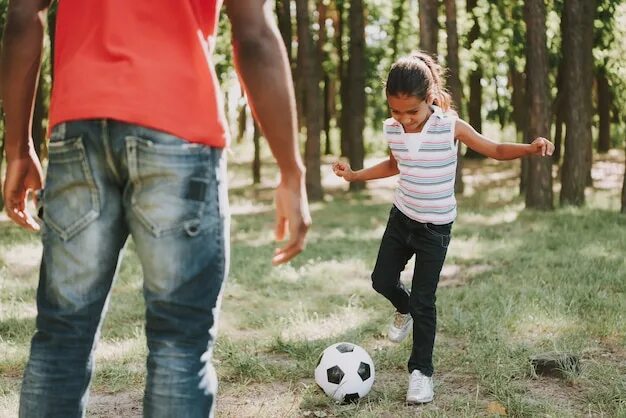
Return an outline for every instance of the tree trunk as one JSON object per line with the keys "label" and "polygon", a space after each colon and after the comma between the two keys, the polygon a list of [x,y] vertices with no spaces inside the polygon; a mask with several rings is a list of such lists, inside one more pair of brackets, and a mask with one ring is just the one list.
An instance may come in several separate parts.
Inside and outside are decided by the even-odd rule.
{"label": "tree trunk", "polygon": [[290,63],[292,63],[292,40],[293,34],[291,18],[291,0],[276,0],[276,7],[277,21],[280,32],[285,46],[287,51],[287,55]]}
{"label": "tree trunk", "polygon": [[333,81],[328,74],[325,74],[323,83],[324,105],[323,130],[324,130],[324,155],[332,155],[330,121],[331,121],[334,105],[334,100]]}
{"label": "tree trunk", "polygon": [[[348,84],[347,89],[347,100],[349,104],[350,114],[346,125],[350,146],[348,157],[352,169],[358,170],[363,168],[364,160],[364,152],[363,133],[365,122],[365,107],[366,103],[365,90],[365,72],[366,68],[365,51],[365,22],[363,0],[354,0],[350,2],[349,21],[349,55],[347,77]],[[360,190],[364,188],[364,182],[350,182],[350,190]]]}
{"label": "tree trunk", "polygon": [[390,46],[392,49],[392,62],[395,62],[398,56],[399,38],[405,11],[405,0],[397,0],[393,13],[392,34],[392,38]]}
{"label": "tree trunk", "polygon": [[[447,85],[450,91],[457,113],[461,119],[463,116],[462,106],[463,98],[463,93],[460,78],[460,65],[458,52],[459,50],[457,24],[456,0],[445,0],[446,21],[447,43],[447,58],[448,74]],[[462,194],[464,190],[464,184],[462,174],[462,146],[458,142],[457,165],[456,169],[455,192],[458,194]]]}
{"label": "tree trunk", "polygon": [[626,168],[625,166],[625,171],[623,183],[621,199],[621,213],[626,214]]}
{"label": "tree trunk", "polygon": [[583,206],[585,202],[585,190],[591,166],[591,151],[592,135],[591,128],[592,106],[592,48],[593,26],[595,10],[595,0],[567,0],[564,5],[564,16],[567,22],[563,36],[564,66],[564,80],[568,94],[567,107],[565,113],[566,132],[564,161],[562,171],[562,188],[560,198],[561,205]]}
{"label": "tree trunk", "polygon": [[342,157],[347,157],[350,153],[350,139],[348,135],[348,109],[350,108],[348,94],[348,83],[346,67],[346,63],[344,55],[344,44],[343,40],[344,34],[344,13],[345,5],[344,0],[336,0],[337,11],[336,28],[336,38],[335,40],[338,58],[337,71],[337,78],[339,81],[339,91],[341,107],[339,115],[338,122],[340,133],[340,152]]}
{"label": "tree trunk", "polygon": [[[525,8],[525,16],[527,31],[527,46],[526,50],[527,60],[527,94],[529,114],[529,142],[538,136],[549,137],[551,116],[550,109],[548,70],[548,56],[546,34],[546,12],[544,0],[526,0],[524,4]],[[525,195],[526,207],[541,210],[553,210],[553,205],[552,177],[551,172],[552,166],[550,157],[530,156],[528,160],[528,181]]]}
{"label": "tree trunk", "polygon": [[[4,118],[0,118],[0,173],[2,173],[2,167],[4,159],[5,137]],[[0,211],[4,210],[3,189],[4,185],[2,181],[0,181]],[[3,110],[0,106],[0,114],[2,114]]]}
{"label": "tree trunk", "polygon": [[[553,163],[558,165],[560,163],[562,152],[562,145],[564,117],[564,112],[566,107],[567,95],[566,86],[564,82],[564,61],[562,58],[557,70],[556,86],[557,88],[557,93],[553,103],[553,113],[555,121],[555,133],[554,140],[555,150],[553,156]],[[562,33],[564,33],[565,22],[563,17],[561,24]]]}
{"label": "tree trunk", "polygon": [[[468,116],[470,125],[479,132],[482,132],[482,87],[481,83],[482,75],[482,69],[478,62],[475,70],[471,71],[469,77],[469,86],[470,94],[468,106]],[[472,45],[480,36],[480,27],[478,19],[473,9],[477,6],[477,0],[467,0],[466,7],[468,15],[472,17],[473,23],[472,27],[468,35],[468,50]],[[466,158],[479,159],[483,159],[486,157],[468,147],[465,156]]]}
{"label": "tree trunk", "polygon": [[611,146],[610,129],[610,120],[611,94],[609,84],[606,75],[605,69],[601,68],[596,75],[597,84],[598,116],[599,116],[599,129],[597,147],[597,151],[600,153],[604,153],[608,152]]}
{"label": "tree trunk", "polygon": [[242,100],[242,102],[239,106],[237,121],[238,128],[237,133],[236,142],[241,143],[245,135],[247,121],[246,106],[245,101]]}
{"label": "tree trunk", "polygon": [[320,139],[322,120],[322,98],[319,86],[320,76],[320,67],[317,49],[314,44],[310,25],[308,0],[296,0],[298,40],[298,72],[301,78],[305,101],[304,105],[306,125],[305,160],[306,172],[306,181],[307,193],[310,200],[314,201],[322,199],[323,191],[321,183],[320,148],[321,143]]}
{"label": "tree trunk", "polygon": [[331,112],[330,110],[333,106],[331,102],[334,98],[329,97],[331,80],[329,75],[325,70],[323,64],[328,58],[328,54],[324,50],[324,46],[327,41],[326,22],[328,15],[328,6],[323,3],[325,2],[318,2],[317,4],[319,33],[317,44],[317,53],[320,61],[319,64],[320,66],[319,70],[322,78],[323,90],[322,102],[323,122],[322,128],[324,133],[324,154],[327,155],[331,154],[330,133],[330,124]]}
{"label": "tree trunk", "polygon": [[261,170],[260,147],[260,143],[261,131],[255,120],[254,124],[253,133],[254,155],[252,165],[252,172],[253,184],[260,184],[261,178]]}
{"label": "tree trunk", "polygon": [[418,12],[419,22],[419,45],[421,50],[431,55],[436,57],[438,40],[438,0],[418,0],[419,8]]}

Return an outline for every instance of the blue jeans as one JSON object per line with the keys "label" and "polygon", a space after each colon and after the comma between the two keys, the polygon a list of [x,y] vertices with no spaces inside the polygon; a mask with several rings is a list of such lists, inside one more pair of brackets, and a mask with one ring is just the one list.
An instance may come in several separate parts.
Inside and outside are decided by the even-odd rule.
{"label": "blue jeans", "polygon": [[[381,242],[374,271],[371,276],[373,288],[388,299],[399,313],[411,313],[413,320],[413,342],[411,354],[407,365],[409,373],[416,369],[428,377],[433,375],[433,352],[436,330],[436,290],[450,241],[452,224],[438,225],[418,222],[407,217],[394,205],[390,212],[388,223]],[[411,291],[407,290],[400,280],[400,275],[412,255],[416,255]]]}
{"label": "blue jeans", "polygon": [[35,333],[21,391],[20,417],[84,417],[93,365],[93,353],[122,251],[129,234],[133,237],[143,271],[143,292],[146,306],[147,376],[144,400],[144,415],[150,417],[211,417],[217,383],[211,357],[221,293],[228,267],[229,216],[226,193],[225,162],[220,149],[189,143],[171,135],[138,126],[110,120],[89,120],[65,123],[55,127],[51,137],[46,186],[41,198],[44,224],[42,238],[44,247],[37,298],[38,313]]}

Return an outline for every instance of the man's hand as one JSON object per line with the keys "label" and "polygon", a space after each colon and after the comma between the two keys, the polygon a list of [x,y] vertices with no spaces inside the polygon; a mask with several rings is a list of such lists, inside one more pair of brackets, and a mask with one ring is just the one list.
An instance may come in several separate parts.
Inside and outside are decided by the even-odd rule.
{"label": "man's hand", "polygon": [[6,177],[3,190],[4,195],[5,209],[9,217],[20,226],[31,231],[37,231],[40,229],[38,224],[26,209],[26,205],[28,194],[42,188],[43,180],[41,164],[33,149],[24,158],[9,159],[7,163]]}
{"label": "man's hand", "polygon": [[542,156],[550,156],[553,154],[555,147],[550,141],[545,138],[541,137],[537,137],[531,144],[531,145],[535,146],[535,150],[533,151],[533,155]]}
{"label": "man's hand", "polygon": [[275,192],[276,220],[275,236],[278,241],[284,239],[286,230],[289,229],[289,241],[281,248],[277,248],[272,259],[272,264],[277,265],[285,263],[303,251],[305,247],[305,236],[311,224],[311,218],[309,210],[305,184],[303,179],[293,180],[289,181],[283,177]]}

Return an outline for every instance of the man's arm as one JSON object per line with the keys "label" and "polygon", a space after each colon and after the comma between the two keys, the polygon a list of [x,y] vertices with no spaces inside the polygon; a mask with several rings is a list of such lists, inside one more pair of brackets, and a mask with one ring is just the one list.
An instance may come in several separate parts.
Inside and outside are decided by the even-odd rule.
{"label": "man's arm", "polygon": [[42,182],[41,166],[34,150],[31,136],[32,114],[36,87],[40,68],[45,21],[45,14],[51,0],[11,0],[8,7],[6,28],[3,37],[0,76],[0,93],[2,97],[5,115],[7,171],[4,187],[6,210],[10,218],[20,225],[28,229],[37,230],[38,226],[31,216],[25,209],[28,191],[41,188]]}
{"label": "man's arm", "polygon": [[280,170],[281,180],[276,192],[276,205],[277,217],[276,234],[278,239],[282,239],[287,225],[290,233],[290,239],[286,246],[278,250],[273,259],[274,265],[288,261],[304,249],[304,239],[311,221],[309,212],[305,185],[304,168],[298,149],[295,97],[287,55],[276,24],[271,14],[271,2],[264,0],[225,0],[226,10],[232,26],[232,38],[235,64],[249,100],[252,111],[269,144]]}

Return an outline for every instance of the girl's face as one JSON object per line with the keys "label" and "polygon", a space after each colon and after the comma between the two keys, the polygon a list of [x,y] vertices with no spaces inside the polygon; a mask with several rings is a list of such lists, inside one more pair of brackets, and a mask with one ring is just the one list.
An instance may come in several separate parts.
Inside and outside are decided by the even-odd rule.
{"label": "girl's face", "polygon": [[420,132],[424,124],[428,119],[432,112],[429,103],[415,96],[409,95],[397,95],[393,96],[388,96],[387,99],[392,118],[402,124],[405,132],[410,133]]}

